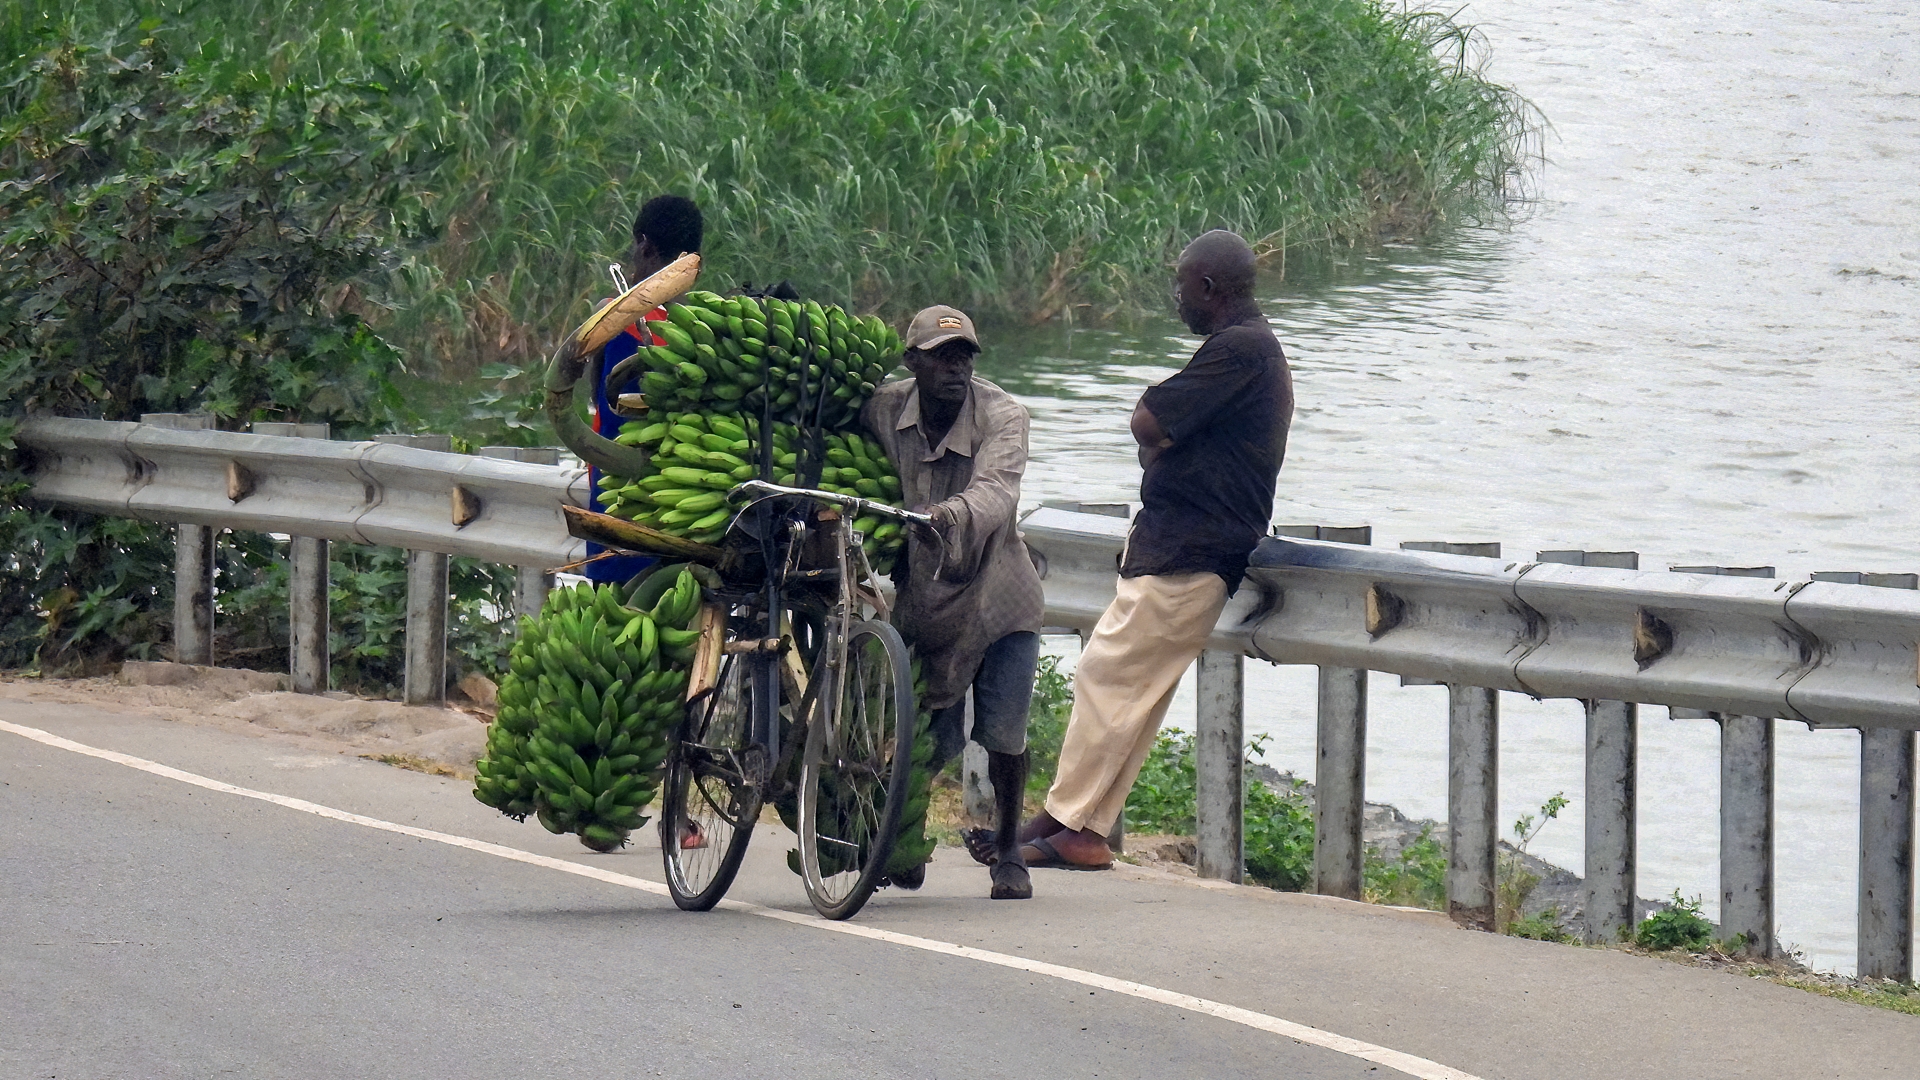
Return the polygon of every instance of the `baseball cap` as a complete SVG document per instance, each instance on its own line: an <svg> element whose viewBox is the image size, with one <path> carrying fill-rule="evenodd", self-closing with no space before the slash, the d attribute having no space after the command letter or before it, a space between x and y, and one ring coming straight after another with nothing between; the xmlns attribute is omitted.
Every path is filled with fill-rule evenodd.
<svg viewBox="0 0 1920 1080"><path fill-rule="evenodd" d="M931 349L954 339L964 339L978 349L979 345L973 324L967 315L955 308L943 305L936 305L924 309L915 315L904 338L904 346L909 349Z"/></svg>

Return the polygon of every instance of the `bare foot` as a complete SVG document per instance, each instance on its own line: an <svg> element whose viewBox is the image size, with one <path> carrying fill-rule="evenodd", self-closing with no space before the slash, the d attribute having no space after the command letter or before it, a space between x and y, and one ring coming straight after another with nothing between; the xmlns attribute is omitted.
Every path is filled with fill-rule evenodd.
<svg viewBox="0 0 1920 1080"><path fill-rule="evenodd" d="M682 850L691 850L706 847L706 839L703 832L696 823L688 821L683 825L680 837L680 846Z"/></svg>

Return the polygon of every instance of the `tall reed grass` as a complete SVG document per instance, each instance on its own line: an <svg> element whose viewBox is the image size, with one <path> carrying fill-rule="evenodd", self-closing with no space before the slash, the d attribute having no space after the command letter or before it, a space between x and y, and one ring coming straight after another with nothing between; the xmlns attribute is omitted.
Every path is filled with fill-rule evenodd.
<svg viewBox="0 0 1920 1080"><path fill-rule="evenodd" d="M409 354L457 374L487 361L534 356L601 293L639 201L662 190L693 195L709 215L709 267L720 282L793 280L804 293L893 316L937 300L1000 318L1108 317L1161 301L1168 261L1189 236L1213 226L1236 229L1275 253L1288 246L1363 241L1385 230L1416 235L1438 220L1499 200L1522 168L1531 128L1525 104L1476 66L1473 32L1448 16L1356 0L505 0L18 0L0 25L5 58L29 53L48 32L101 33L136 18L202 60L253 67L274 81L349 76L409 87L447 153L435 185L445 232L426 260L432 271L384 328Z"/></svg>

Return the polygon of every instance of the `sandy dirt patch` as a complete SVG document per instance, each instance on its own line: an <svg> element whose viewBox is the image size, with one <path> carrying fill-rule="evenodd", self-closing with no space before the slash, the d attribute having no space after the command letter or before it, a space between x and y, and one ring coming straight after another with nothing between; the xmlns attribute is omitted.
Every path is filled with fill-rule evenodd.
<svg viewBox="0 0 1920 1080"><path fill-rule="evenodd" d="M338 693L303 695L276 689L278 677L260 673L169 664L141 664L121 676L80 679L0 678L0 699L83 705L243 733L292 737L314 752L355 754L439 764L467 778L486 744L484 710L413 706Z"/></svg>

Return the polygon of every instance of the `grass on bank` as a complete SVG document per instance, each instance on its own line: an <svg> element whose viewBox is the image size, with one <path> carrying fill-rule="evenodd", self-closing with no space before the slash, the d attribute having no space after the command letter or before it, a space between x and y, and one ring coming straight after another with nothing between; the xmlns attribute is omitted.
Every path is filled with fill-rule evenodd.
<svg viewBox="0 0 1920 1080"><path fill-rule="evenodd" d="M666 0L558 5L532 0L402 0L374 5L337 0L24 0L0 15L0 57L25 58L60 33L89 39L142 25L197 62L249 69L275 84L359 79L389 87L445 150L433 181L442 233L404 307L380 329L426 370L471 373L487 362L529 360L603 292L638 201L661 190L692 194L709 212L713 277L731 283L792 279L807 294L897 316L936 298L985 314L1025 318L1111 314L1163 299L1166 261L1189 236L1212 226L1235 228L1275 253L1289 245L1361 241L1385 231L1405 235L1500 196L1518 176L1531 132L1524 103L1479 71L1474 31L1449 16L1371 0L1046 0L1020 5L981 0Z"/></svg>

